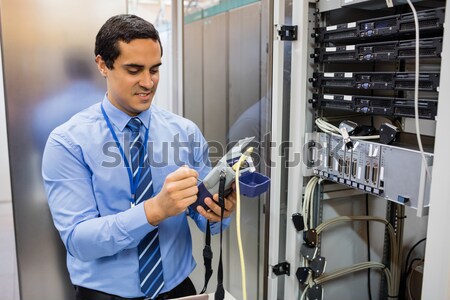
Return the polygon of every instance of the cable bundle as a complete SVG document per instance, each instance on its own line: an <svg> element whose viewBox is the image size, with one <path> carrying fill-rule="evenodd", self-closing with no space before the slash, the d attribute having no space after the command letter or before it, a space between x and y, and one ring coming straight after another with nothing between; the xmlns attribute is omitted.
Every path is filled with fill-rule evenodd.
<svg viewBox="0 0 450 300"><path fill-rule="evenodd" d="M381 223L385 225L389 235L390 251L390 268L386 267L384 264L370 261L356 264L352 266L334 271L330 273L325 273L313 279L313 272L309 271L308 277L306 282L306 286L301 296L301 300L305 298L309 288L351 273L373 268L378 269L382 269L385 275L388 286L388 290L389 298L398 298L401 271L400 258L400 246L402 243L402 231L396 233L391 223L384 218L376 216L340 216L328 220L322 223L315 228L316 235L320 235L326 228L345 222L362 221L372 221ZM314 214L313 197L315 188L320 181L319 177L314 177L307 183L302 209L304 226L304 230L308 230L314 225ZM403 227L404 217L404 207L400 207L396 221L399 227ZM309 267L309 261L305 258L303 262L304 266Z"/></svg>
<svg viewBox="0 0 450 300"><path fill-rule="evenodd" d="M319 129L326 133L328 133L334 135L342 136L340 131L338 127L335 126L328 122L329 121L325 118L316 118L315 122ZM362 140L378 139L381 137L378 135L371 135L369 136L351 136L351 139Z"/></svg>
<svg viewBox="0 0 450 300"><path fill-rule="evenodd" d="M314 213L313 215L314 210L313 201L314 191L320 179L319 177L315 176L315 177L311 178L307 185L305 189L305 193L302 210L302 215L305 217L303 218L304 224L304 230L308 230L312 225L313 227Z"/></svg>
<svg viewBox="0 0 450 300"><path fill-rule="evenodd" d="M389 295L396 295L397 293L396 289L393 282L391 272L384 264L376 262L364 262L353 265L349 267L339 269L327 274L323 274L315 279L312 278L312 274L308 277L308 281L307 285L303 291L300 300L305 299L307 293L310 288L315 285L319 285L331 280L353 273L367 269L374 268L383 270L388 285L388 289Z"/></svg>

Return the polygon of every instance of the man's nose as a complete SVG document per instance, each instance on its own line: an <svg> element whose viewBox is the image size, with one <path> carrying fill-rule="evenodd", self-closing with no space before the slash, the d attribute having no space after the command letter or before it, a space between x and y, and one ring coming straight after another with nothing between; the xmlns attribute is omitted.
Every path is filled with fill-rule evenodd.
<svg viewBox="0 0 450 300"><path fill-rule="evenodd" d="M140 85L145 88L150 89L153 87L154 83L153 81L150 73L144 72L140 80Z"/></svg>

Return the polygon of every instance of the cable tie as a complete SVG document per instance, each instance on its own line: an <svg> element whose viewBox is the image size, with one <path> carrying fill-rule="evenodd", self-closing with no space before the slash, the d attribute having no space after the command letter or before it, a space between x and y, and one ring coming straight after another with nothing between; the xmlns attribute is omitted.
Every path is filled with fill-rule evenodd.
<svg viewBox="0 0 450 300"><path fill-rule="evenodd" d="M395 218L399 219L406 219L407 217L405 214L404 216L399 216Z"/></svg>

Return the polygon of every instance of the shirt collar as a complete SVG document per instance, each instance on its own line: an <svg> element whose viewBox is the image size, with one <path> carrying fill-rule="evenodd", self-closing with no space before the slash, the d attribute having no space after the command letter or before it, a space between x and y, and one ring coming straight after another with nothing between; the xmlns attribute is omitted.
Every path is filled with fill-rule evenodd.
<svg viewBox="0 0 450 300"><path fill-rule="evenodd" d="M102 104L106 113L112 124L114 124L122 132L129 121L132 117L127 114L114 106L107 97L106 93L103 99ZM151 108L142 112L137 116L141 121L144 126L145 126L147 130L150 122L151 110Z"/></svg>

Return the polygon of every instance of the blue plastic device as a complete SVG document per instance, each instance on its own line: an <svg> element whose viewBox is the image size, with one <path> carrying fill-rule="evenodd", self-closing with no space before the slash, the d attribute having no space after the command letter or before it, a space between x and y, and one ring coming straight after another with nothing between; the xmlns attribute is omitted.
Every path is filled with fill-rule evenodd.
<svg viewBox="0 0 450 300"><path fill-rule="evenodd" d="M220 177L220 173L224 172L226 176L225 187L225 195L228 195L232 190L231 186L235 179L236 174L232 167L239 159L243 153L243 149L252 141L254 137L250 137L241 140L224 156L219 160L217 164L207 175L202 182L199 183L198 188L199 189L197 201L190 206L194 211L199 204L206 209L210 209L204 202L205 198L208 197L212 198L214 194L218 193ZM241 166L239 177L240 189L241 194L248 197L256 197L267 191L271 179L262 174L254 171L255 169L252 158L250 156L245 160L244 167Z"/></svg>

